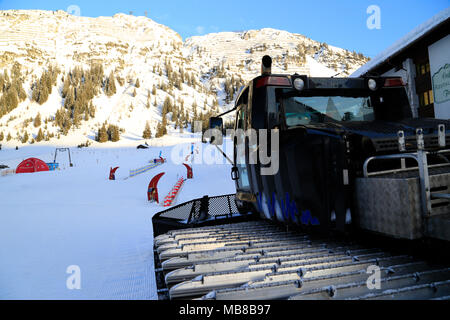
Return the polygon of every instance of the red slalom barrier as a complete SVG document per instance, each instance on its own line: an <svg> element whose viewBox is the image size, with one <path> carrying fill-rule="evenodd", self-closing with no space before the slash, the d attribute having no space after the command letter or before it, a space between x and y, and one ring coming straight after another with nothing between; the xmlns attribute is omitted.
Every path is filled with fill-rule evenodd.
<svg viewBox="0 0 450 320"><path fill-rule="evenodd" d="M187 171L187 179L193 179L193 174L192 167L184 163L182 164L186 167Z"/></svg>
<svg viewBox="0 0 450 320"><path fill-rule="evenodd" d="M112 168L110 168L110 171L109 180L115 180L115 174L117 170L119 167L115 167L114 169Z"/></svg>
<svg viewBox="0 0 450 320"><path fill-rule="evenodd" d="M180 190L185 180L183 177L181 177L166 197L165 196L164 203L164 207L166 207L170 206Z"/></svg>
<svg viewBox="0 0 450 320"><path fill-rule="evenodd" d="M158 192L157 186L159 181L161 178L165 173L166 172L161 172L163 173L160 173L154 177L152 179L149 184L148 189L147 196L148 194L148 201L155 201L158 203L159 203Z"/></svg>

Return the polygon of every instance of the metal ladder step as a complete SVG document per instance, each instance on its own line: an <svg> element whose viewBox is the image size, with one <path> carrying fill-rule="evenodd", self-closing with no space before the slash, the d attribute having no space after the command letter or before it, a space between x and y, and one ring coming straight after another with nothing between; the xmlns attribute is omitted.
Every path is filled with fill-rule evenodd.
<svg viewBox="0 0 450 320"><path fill-rule="evenodd" d="M229 224L196 228L192 228L182 229L170 231L165 234L155 237L155 242L168 237L173 237L178 235L182 235L195 234L209 232L216 232L226 230L242 230L255 228L262 227L268 227L274 228L274 226L268 222L261 220L257 221L243 222L233 224Z"/></svg>
<svg viewBox="0 0 450 320"><path fill-rule="evenodd" d="M212 237L203 238L198 238L198 242L196 239L192 241L185 239L178 244L176 241L171 242L167 242L161 245L156 247L157 252L161 252L168 249L178 248L192 246L206 245L211 244L238 243L242 243L251 241L256 243L263 240L278 239L306 239L308 237L294 233L282 232L267 232L263 234L259 233L250 233L246 235L243 234L236 237L234 236L226 237L219 239Z"/></svg>
<svg viewBox="0 0 450 320"><path fill-rule="evenodd" d="M358 281L340 285L335 285L313 289L297 295L290 297L290 300L311 300L334 299L352 299L362 297L370 298L372 296L377 297L380 293L383 297L388 292L394 290L401 290L397 288L412 288L413 286L430 285L433 283L445 280L450 278L450 271L449 267L444 269L434 270L429 270L421 272L416 272L398 275L384 276L380 278L379 288L369 288L367 284L367 275L365 275L365 279ZM417 297L418 298L422 297L419 293Z"/></svg>
<svg viewBox="0 0 450 320"><path fill-rule="evenodd" d="M450 194L440 193L431 193L431 199L443 199L450 200Z"/></svg>
<svg viewBox="0 0 450 320"><path fill-rule="evenodd" d="M279 232L279 230L274 229L273 226L256 226L251 228L245 228L233 229L225 230L221 229L213 231L211 230L203 232L190 233L178 234L160 238L154 242L155 246L160 246L167 243L177 242L188 239L199 239L211 237L226 237L236 235L234 236L253 234L257 233L274 232Z"/></svg>
<svg viewBox="0 0 450 320"><path fill-rule="evenodd" d="M239 286L244 284L250 281L263 280L266 276L280 272L284 272L306 270L309 268L318 268L327 269L337 267L343 264L347 265L352 264L358 264L360 261L355 261L351 256L344 255L342 256L328 257L310 260L306 259L294 261L284 264L278 265L274 263L270 264L251 267L242 271L222 272L201 275L194 279L177 284L170 289L169 292L171 298L177 298L202 295L214 290ZM385 253L381 253L368 256L361 256L361 259L373 260L385 257Z"/></svg>
<svg viewBox="0 0 450 320"><path fill-rule="evenodd" d="M229 300L237 300L248 299L249 295L253 300L266 300L285 299L315 288L325 288L331 286L335 286L344 285L357 282L367 281L368 277L366 264L361 264L354 270L340 273L301 279L297 275L286 281L271 281L271 278L261 281L253 282L239 288L229 289L224 289L211 292L201 298L202 299ZM385 261L379 266L383 277L389 277L415 273L428 270L429 266L425 263L421 262L406 263L397 265L390 264L391 261Z"/></svg>
<svg viewBox="0 0 450 320"><path fill-rule="evenodd" d="M415 285L407 287L403 287L399 289L389 289L377 294L372 294L370 293L356 298L354 299L379 300L411 300L416 299L423 300L434 299L438 299L441 297L448 297L450 294L450 279L442 281L419 285Z"/></svg>
<svg viewBox="0 0 450 320"><path fill-rule="evenodd" d="M290 238L268 239L257 241L231 242L232 243L222 242L204 243L200 244L183 246L183 247L165 250L159 253L160 260L163 261L174 257L181 256L185 256L192 252L207 251L217 250L224 249L240 249L245 250L256 247L261 248L265 245L290 246L298 244L302 242L306 244L309 243L309 240L305 240L302 236L301 238L292 237Z"/></svg>
<svg viewBox="0 0 450 320"><path fill-rule="evenodd" d="M335 250L331 254L328 249L322 249L322 252L315 251L306 253L295 251L294 252L290 251L267 257L258 255L249 257L245 259L233 259L223 260L212 263L203 263L192 265L194 266L175 270L166 275L166 283L168 284L190 280L200 275L206 275L219 272L230 271L236 271L244 269L248 269L265 266L281 265L285 263L303 261L323 259L347 255L350 248L347 247ZM360 249L357 253L365 253L370 252L366 249Z"/></svg>
<svg viewBox="0 0 450 320"><path fill-rule="evenodd" d="M286 251L300 250L306 253L320 250L327 251L341 245L340 243L335 243L334 246L328 245L322 242L315 242L305 241L286 247L277 242L254 246L250 248L231 249L203 251L189 253L183 257L176 257L166 260L162 264L164 270L168 270L191 266L195 264L217 262L221 260L242 259L247 257L266 256L272 256L275 254L281 254ZM354 248L359 248L359 246L354 246Z"/></svg>

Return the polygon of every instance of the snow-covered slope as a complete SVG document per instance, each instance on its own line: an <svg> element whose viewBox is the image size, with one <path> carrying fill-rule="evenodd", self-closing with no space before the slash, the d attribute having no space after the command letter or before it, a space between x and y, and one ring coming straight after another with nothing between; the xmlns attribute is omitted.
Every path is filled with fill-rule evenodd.
<svg viewBox="0 0 450 320"><path fill-rule="evenodd" d="M21 10L0 11L0 70L7 70L0 73L11 80L14 66L20 67L20 80L26 96L16 107L0 114L0 143L13 146L33 142L41 129L47 139L39 144L68 144L75 145L94 140L99 128L105 123L115 125L122 129L119 144L135 144L141 140L145 126L149 123L153 138L162 119L164 102L169 99L178 116L170 111L166 114L169 134L179 132L175 127L177 118L183 119L183 128L188 131L190 122L209 112L219 112L229 108L240 87L247 81L259 74L260 58L267 53L274 58L274 72L300 73L315 76L348 75L368 60L364 56L309 39L301 35L273 29L252 30L245 32L225 32L190 38L184 42L176 32L147 18L120 14L109 17L90 18L73 16L63 11ZM63 94L64 82L77 66L87 71L92 65L101 65L103 69L102 83L94 98L90 100L95 108L95 115L83 117L81 122L65 132L54 122L56 112L64 107L65 99ZM59 69L49 97L44 103L37 103L33 97L33 88L37 87L44 70L48 70L51 65ZM116 90L114 94L106 95L106 81L110 74L114 74ZM42 119L42 124L34 126L33 121L39 113ZM0 90L0 98L7 95L5 90ZM6 109L9 103L0 104L0 108ZM80 88L73 84L74 92Z"/></svg>
<svg viewBox="0 0 450 320"><path fill-rule="evenodd" d="M153 257L153 232L151 219L154 214L165 209L161 204L147 202L147 188L152 177L161 172L166 172L158 186L160 195L163 199L177 180L177 175L186 177L186 168L170 161L171 147L153 147L143 151L132 148L95 148L72 149L73 167L69 167L67 154L57 155L61 170L28 174L0 176L1 199L0 234L0 300L17 299L157 299ZM210 165L205 163L197 164L197 158L205 154L195 154L193 166L194 179L185 182L174 204L178 204L207 195L212 196L235 192L234 182L229 178L230 165L226 163ZM52 161L55 149L48 146L29 146L18 150L7 148L0 151L0 162L15 168L24 158L37 157L47 162ZM151 160L159 156L160 151L168 159L167 163L135 177L124 180L130 170L144 166ZM66 284L71 275L67 268L76 265L80 271L80 290L69 290ZM109 168L119 166L115 181L108 180ZM190 143L181 146L183 156L190 154ZM204 147L202 143L196 142L195 149ZM210 181L221 181L211 185Z"/></svg>

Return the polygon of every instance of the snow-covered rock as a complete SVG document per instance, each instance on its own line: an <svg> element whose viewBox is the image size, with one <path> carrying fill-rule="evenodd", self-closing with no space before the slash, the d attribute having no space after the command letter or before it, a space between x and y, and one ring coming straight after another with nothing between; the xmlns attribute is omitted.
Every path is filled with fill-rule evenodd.
<svg viewBox="0 0 450 320"><path fill-rule="evenodd" d="M56 135L49 143L70 144L80 144L92 139L104 122L116 125L123 129L120 139L135 143L141 139L147 121L154 136L158 124L162 121L162 105L168 96L178 107L182 106L192 121L195 104L197 115L212 110L217 112L228 110L241 85L259 74L261 57L266 54L271 55L274 61L273 72L306 74L316 76L348 75L368 60L361 55L315 41L301 35L268 28L243 32L224 32L193 37L183 41L175 31L148 18L119 14L109 17L94 18L73 16L63 11L21 10L0 11L0 69L10 73L15 62L20 64L24 87L27 97L18 107L0 118L0 132L5 137L10 133L12 140L6 142L6 137L0 143L17 145L21 136L27 132L31 139L36 137L41 126L36 127L28 120L40 113L42 119L52 118L65 102L62 96L63 76L76 67L87 69L93 64L103 64L105 78L112 71L116 77L123 80L122 84L116 83L116 94L109 97L102 90L92 101L96 108L95 117L81 123L78 128L72 128L66 136L58 134L60 129L51 122L46 125L45 132ZM49 65L56 65L61 71L48 101L40 105L32 100L32 87ZM184 83L173 88L173 77L168 77L169 67L173 75L185 75ZM225 87L231 83L235 85L232 98L227 94ZM172 129L175 123L168 114L168 122ZM140 83L138 88L134 85L138 78ZM168 132L179 132L174 128Z"/></svg>

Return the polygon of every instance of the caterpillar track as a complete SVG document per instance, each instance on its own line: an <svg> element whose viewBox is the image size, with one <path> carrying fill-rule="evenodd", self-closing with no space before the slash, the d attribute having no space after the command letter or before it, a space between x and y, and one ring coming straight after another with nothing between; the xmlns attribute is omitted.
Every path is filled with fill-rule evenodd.
<svg viewBox="0 0 450 320"><path fill-rule="evenodd" d="M317 299L450 299L450 265L431 263L417 257L344 240L318 238L295 231L287 231L281 227L269 222L261 220L177 230L168 232L155 238L155 263L159 299L267 300L284 299L300 300Z"/></svg>

